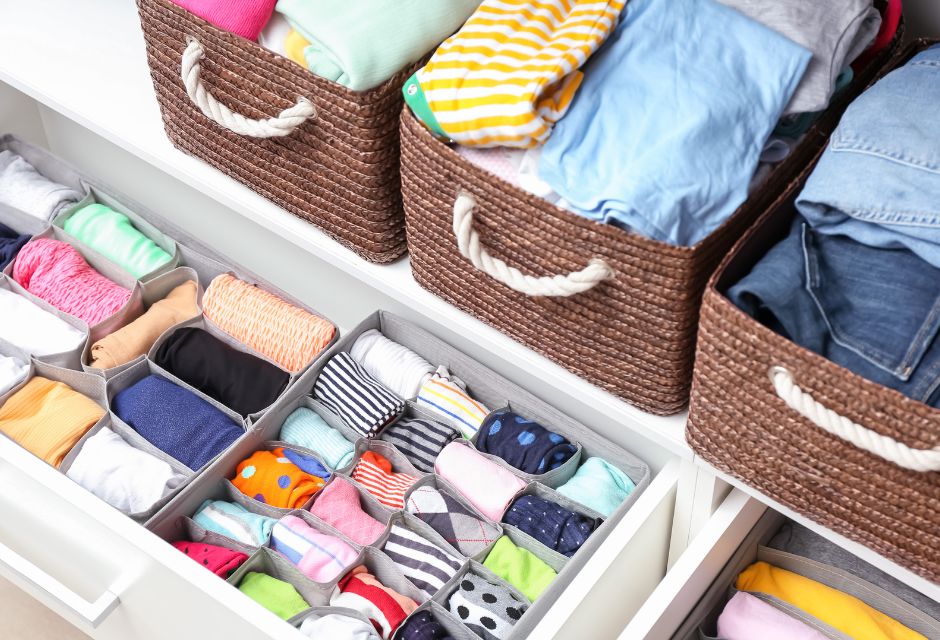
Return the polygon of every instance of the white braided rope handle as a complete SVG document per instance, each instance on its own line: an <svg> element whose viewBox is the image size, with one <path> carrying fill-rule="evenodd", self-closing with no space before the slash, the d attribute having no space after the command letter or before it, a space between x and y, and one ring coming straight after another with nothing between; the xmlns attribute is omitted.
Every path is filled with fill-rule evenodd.
<svg viewBox="0 0 940 640"><path fill-rule="evenodd" d="M827 432L843 439L860 448L908 470L920 472L940 471L940 447L929 449L915 449L856 423L821 404L809 394L796 385L790 372L783 367L775 366L770 369L770 376L777 394L789 407Z"/></svg>
<svg viewBox="0 0 940 640"><path fill-rule="evenodd" d="M284 110L275 117L261 120L251 119L232 111L216 99L205 87L200 78L201 66L200 62L205 55L203 47L195 38L189 37L187 46L182 56L181 67L181 77L189 98L209 118L221 126L238 134L258 138L269 138L289 135L309 118L315 117L316 111L312 103L301 96L296 104Z"/></svg>
<svg viewBox="0 0 940 640"><path fill-rule="evenodd" d="M473 209L476 203L472 195L460 191L455 201L453 211L453 228L460 253L472 263L474 267L514 290L530 296L544 296L563 297L575 295L589 290L605 280L613 276L613 271L602 259L592 258L583 270L561 275L536 277L524 274L519 269L510 266L500 259L492 257L481 244L479 235L473 228Z"/></svg>

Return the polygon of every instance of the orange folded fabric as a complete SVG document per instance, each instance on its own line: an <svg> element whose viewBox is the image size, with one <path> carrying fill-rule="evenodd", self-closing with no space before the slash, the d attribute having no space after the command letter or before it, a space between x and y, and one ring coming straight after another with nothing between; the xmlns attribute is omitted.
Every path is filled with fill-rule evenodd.
<svg viewBox="0 0 940 640"><path fill-rule="evenodd" d="M238 464L232 483L245 495L259 501L274 507L295 509L301 507L324 486L330 472L315 460L279 447L270 451L260 450ZM322 474L323 478L313 474Z"/></svg>
<svg viewBox="0 0 940 640"><path fill-rule="evenodd" d="M29 381L0 407L0 431L8 436L33 454L55 467L59 466L65 456L85 433L104 415L105 410L91 399L63 383L37 376Z"/></svg>
<svg viewBox="0 0 940 640"><path fill-rule="evenodd" d="M330 322L293 305L266 291L227 274L221 274L212 280L203 297L204 312L207 318L227 334L278 364L288 372L296 372L302 369L327 347L334 336L335 328Z"/></svg>
<svg viewBox="0 0 940 640"><path fill-rule="evenodd" d="M94 343L90 352L91 366L100 369L107 369L123 365L148 352L161 334L169 328L185 320L198 316L200 312L197 302L197 284L193 281L188 281L176 287L163 299L155 303L143 314L132 322Z"/></svg>

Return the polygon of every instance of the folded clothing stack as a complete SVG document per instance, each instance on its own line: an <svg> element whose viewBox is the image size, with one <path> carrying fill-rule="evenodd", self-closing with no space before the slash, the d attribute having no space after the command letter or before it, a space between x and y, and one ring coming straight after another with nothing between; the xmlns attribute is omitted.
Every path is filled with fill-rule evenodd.
<svg viewBox="0 0 940 640"><path fill-rule="evenodd" d="M795 203L797 212L786 236L768 251L743 278L726 291L730 300L751 316L788 339L864 377L931 406L940 407L940 341L936 340L940 324L935 308L940 292L940 234L937 230L940 179L935 169L935 144L940 138L940 126L932 114L940 95L940 46L922 51L873 85L850 105Z"/></svg>
<svg viewBox="0 0 940 640"><path fill-rule="evenodd" d="M58 183L46 177L24 158L11 150L7 149L0 151L0 203L18 210L44 221L49 221L66 207L82 200L83 194L72 188Z"/></svg>
<svg viewBox="0 0 940 640"><path fill-rule="evenodd" d="M884 48L891 38L877 38L882 19L870 0L839 0L835 2L700 0L570 3L560 10L554 2L527 0L507 5L499 0L484 0L464 26L438 48L427 64L404 84L404 99L416 117L436 135L458 144L463 157L526 191L591 220L615 225L664 243L693 247L714 231L738 209L773 164L780 162L852 75L851 62L875 48Z"/></svg>

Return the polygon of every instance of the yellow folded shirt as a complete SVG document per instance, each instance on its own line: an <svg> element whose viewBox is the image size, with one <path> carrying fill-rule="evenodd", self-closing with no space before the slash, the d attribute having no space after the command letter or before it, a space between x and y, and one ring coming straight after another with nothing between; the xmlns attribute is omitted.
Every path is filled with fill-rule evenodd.
<svg viewBox="0 0 940 640"><path fill-rule="evenodd" d="M29 381L0 407L0 431L8 436L30 452L57 468L65 456L85 433L105 414L104 409L92 400L63 383L37 376Z"/></svg>
<svg viewBox="0 0 940 640"><path fill-rule="evenodd" d="M924 636L906 627L897 621L852 596L795 573L771 565L765 562L758 562L751 565L738 576L736 588L741 591L761 593L775 597L790 604L856 640L927 640Z"/></svg>
<svg viewBox="0 0 940 640"><path fill-rule="evenodd" d="M294 29L291 29L286 38L284 44L285 53L288 58L307 69L307 62L304 53L305 48L310 45L310 42Z"/></svg>

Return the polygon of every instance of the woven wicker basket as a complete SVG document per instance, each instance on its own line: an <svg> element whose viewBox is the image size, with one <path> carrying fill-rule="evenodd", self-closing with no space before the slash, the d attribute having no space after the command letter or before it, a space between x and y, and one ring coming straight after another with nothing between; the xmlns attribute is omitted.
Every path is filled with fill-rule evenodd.
<svg viewBox="0 0 940 640"><path fill-rule="evenodd" d="M402 107L401 86L414 69L404 70L380 87L364 92L355 92L317 76L255 43L217 28L166 0L137 0L152 78L168 137L177 148L208 163L297 216L322 228L325 232L366 259L375 262L390 262L406 251L400 190L398 117ZM286 120L290 134L274 137L260 137L232 132L205 115L189 96L180 73L183 56L193 39L202 52L198 82L224 108L250 119L268 119L295 105L301 95L312 104L316 112L296 127L297 118Z"/></svg>
<svg viewBox="0 0 940 640"><path fill-rule="evenodd" d="M940 577L940 473L907 470L823 430L784 402L786 396L794 406L815 407L819 416L822 406L865 428L911 448L929 450L940 446L940 412L863 378L787 340L743 313L720 293L743 276L769 248L786 234L795 213L793 202L811 170L810 166L723 262L704 294L687 438L693 449L709 462L796 511L872 549L937 583ZM928 43L919 40L894 60L894 66L902 63ZM791 382L813 399L796 402Z"/></svg>
<svg viewBox="0 0 940 640"><path fill-rule="evenodd" d="M677 247L626 232L614 226L595 223L537 198L470 163L449 146L433 137L406 108L401 115L402 186L411 265L417 281L425 288L600 387L649 412L664 415L680 412L688 402L700 298L710 273L733 244L819 150L847 104L890 55L885 51L861 73L757 192L726 223L694 247ZM535 287L544 288L546 278L580 271L599 258L612 270L614 276L577 295L528 295L499 280L519 282L523 275L541 278ZM493 261L483 267L496 277L474 266L458 249L454 228L455 217L464 225L468 220ZM464 216L472 203L472 219ZM512 267L522 274L506 275ZM465 191L472 199L457 196Z"/></svg>

